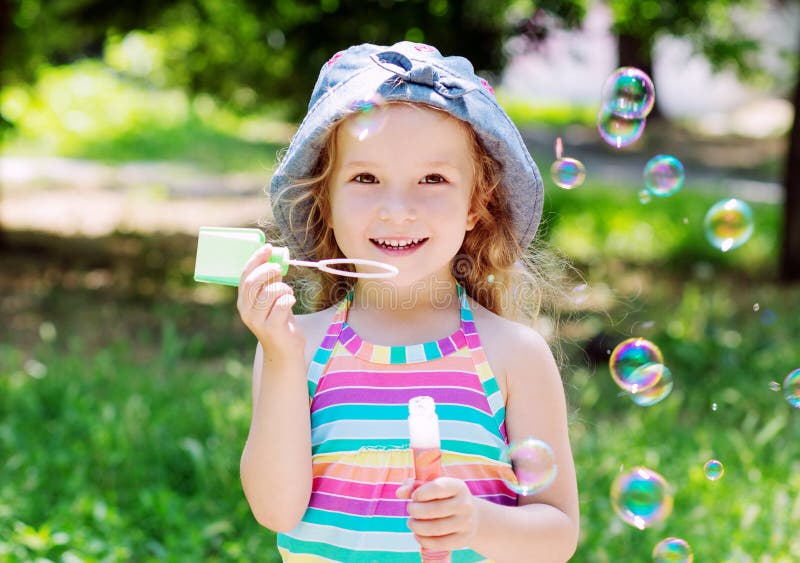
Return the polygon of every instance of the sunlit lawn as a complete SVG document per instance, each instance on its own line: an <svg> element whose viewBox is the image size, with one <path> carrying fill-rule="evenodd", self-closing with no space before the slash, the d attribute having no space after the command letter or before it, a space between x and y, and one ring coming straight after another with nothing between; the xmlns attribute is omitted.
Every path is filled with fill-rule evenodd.
<svg viewBox="0 0 800 563"><path fill-rule="evenodd" d="M800 328L800 290L770 284L775 256L777 207L756 206L758 229L750 243L724 256L704 242L700 219L714 198L690 192L644 206L637 201L635 188L615 189L589 184L574 193L549 190L548 233L573 258L589 285L564 312L563 372L571 403L571 429L581 489L582 537L577 561L649 561L651 548L665 536L681 536L693 546L696 561L792 561L800 558L800 540L795 533L800 522L800 414L769 386L800 365L797 338ZM0 334L0 560L107 561L148 560L271 561L276 559L272 534L258 526L249 513L238 480L238 460L249 418L249 372L254 341L237 320L232 291L198 292L191 280L193 239L121 234L97 241L67 245L20 234L30 249L45 248L44 253L10 254L2 275L4 324ZM643 336L658 344L675 377L675 389L665 401L650 407L637 407L612 384L606 365L609 348L627 336ZM608 491L619 470L640 465L659 471L674 487L675 510L664 523L642 532L623 523L612 511ZM723 461L725 477L713 483L703 476L703 463L712 457Z"/></svg>
<svg viewBox="0 0 800 563"><path fill-rule="evenodd" d="M703 233L703 214L718 197L690 181L676 196L639 204L636 186L605 186L590 178L585 186L569 192L548 185L542 236L568 257L582 275L567 292L557 347L570 403L572 437L581 493L582 535L576 562L650 561L653 545L667 536L682 537L693 546L696 561L785 562L800 560L800 415L774 387L800 365L800 288L775 285L780 208L754 204L756 234L742 247L723 254L708 244ZM231 288L199 287L191 281L195 240L191 237L119 233L97 240L66 239L34 233L11 233L0 276L0 530L0 561L277 561L273 535L253 521L238 481L238 461L251 413L249 379L254 340L237 319ZM19 134L3 148L12 152L49 152L122 163L130 159L191 161L210 171L264 170L292 130L269 118L235 117L206 98L190 100L180 93L144 92L138 84L122 83L104 68L88 64L45 73L36 88L4 93L4 112L19 111ZM659 345L676 381L671 395L653 407L638 407L612 383L606 364L613 345L630 336L644 336ZM643 531L624 524L613 512L608 492L618 471L642 465L661 473L673 487L674 511L667 520ZM584 109L541 110L513 107L517 119L563 123L592 121ZM723 462L726 474L718 482L705 479L702 465L712 457ZM97 98L64 98L64 93L86 85L103 86ZM71 120L54 117L59 106Z"/></svg>

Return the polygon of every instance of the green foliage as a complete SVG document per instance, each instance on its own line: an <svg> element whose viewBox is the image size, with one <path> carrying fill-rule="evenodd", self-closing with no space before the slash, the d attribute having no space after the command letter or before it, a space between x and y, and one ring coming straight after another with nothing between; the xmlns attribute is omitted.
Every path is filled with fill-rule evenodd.
<svg viewBox="0 0 800 563"><path fill-rule="evenodd" d="M0 64L0 78L7 84L29 81L39 67L47 63L63 64L86 56L97 57L105 50L119 70L148 80L157 85L178 87L190 92L214 94L238 110L248 110L268 103L281 105L292 117L301 116L321 65L337 51L361 42L388 44L405 39L435 44L443 53L465 55L482 71L499 72L505 59L501 45L511 30L504 16L510 0L367 0L321 0L257 2L253 0L175 0L144 3L125 0L112 4L97 0L42 3L38 0L16 0L11 3L12 23L5 48L9 53Z"/></svg>
<svg viewBox="0 0 800 563"><path fill-rule="evenodd" d="M765 6L752 0L644 0L609 0L613 16L613 29L616 33L638 38L648 51L652 49L658 37L668 35L689 38L696 51L703 54L717 71L727 67L735 68L739 75L763 86L766 79L772 87L769 73L763 69L758 56L762 48L761 43L752 36L745 23L752 18L757 18ZM735 17L733 10L740 10L739 17Z"/></svg>
<svg viewBox="0 0 800 563"><path fill-rule="evenodd" d="M288 141L292 128L263 113L240 116L222 107L212 97L199 95L192 99L181 89L155 89L134 78L122 76L108 66L96 61L85 60L72 65L39 68L37 80L29 85L8 86L0 94L0 114L15 127L4 148L10 152L30 152L95 159L108 162L180 160L189 161L212 171L268 170L273 164L276 150ZM125 57L112 57L117 63Z"/></svg>
<svg viewBox="0 0 800 563"><path fill-rule="evenodd" d="M712 205L724 197L712 186L686 185L678 194L665 198L653 197L648 204L640 204L637 193L642 186L603 186L593 182L571 191L562 190L549 181L546 195L543 228L551 243L579 263L590 268L609 260L616 260L635 265L667 268L671 271L689 275L698 264L707 264L718 270L737 271L737 275L745 277L774 274L779 244L780 207L767 204L753 204L755 232L744 246L723 254L707 242L703 225L705 214Z"/></svg>

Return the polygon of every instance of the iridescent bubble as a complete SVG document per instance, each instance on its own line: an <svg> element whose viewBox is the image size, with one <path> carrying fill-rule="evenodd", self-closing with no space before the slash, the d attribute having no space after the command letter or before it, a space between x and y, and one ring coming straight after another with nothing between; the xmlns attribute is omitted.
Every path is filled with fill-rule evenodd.
<svg viewBox="0 0 800 563"><path fill-rule="evenodd" d="M602 99L605 110L623 118L644 118L649 114L653 107L655 99L655 89L652 81L646 73L636 67L621 67L616 70L608 77L603 88Z"/></svg>
<svg viewBox="0 0 800 563"><path fill-rule="evenodd" d="M651 363L640 367L632 374L631 379L638 381L656 381L649 387L638 391L629 395L633 402L641 406L651 406L665 399L671 392L673 388L673 378L671 370L667 367L661 364L655 363Z"/></svg>
<svg viewBox="0 0 800 563"><path fill-rule="evenodd" d="M800 368L798 368L789 373L784 380L782 386L786 400L788 401L790 405L796 408L800 408Z"/></svg>
<svg viewBox="0 0 800 563"><path fill-rule="evenodd" d="M718 409L718 405L715 401L711 406L712 411L716 412Z"/></svg>
<svg viewBox="0 0 800 563"><path fill-rule="evenodd" d="M638 369L649 364L663 364L663 357L659 348L651 342L642 338L630 338L622 342L615 347L609 360L609 367L612 378L618 386L628 393L638 393L654 386L658 381L658 372L649 370L640 370Z"/></svg>
<svg viewBox="0 0 800 563"><path fill-rule="evenodd" d="M582 185L585 179L585 167L578 159L564 157L554 161L551 167L551 175L555 184L564 189L573 189Z"/></svg>
<svg viewBox="0 0 800 563"><path fill-rule="evenodd" d="M520 495L527 495L539 492L547 488L555 479L557 472L557 466L555 454L551 446L544 441L532 438L510 443L504 454L504 460L511 463L516 477L516 482L506 481L507 486Z"/></svg>
<svg viewBox="0 0 800 563"><path fill-rule="evenodd" d="M659 473L644 467L636 467L631 470L617 476L612 485L611 492L611 503L618 516L627 523L639 529L644 529L667 518L671 513L673 506L673 499L668 482Z"/></svg>
<svg viewBox="0 0 800 563"><path fill-rule="evenodd" d="M640 138L645 129L646 121L644 118L624 118L604 110L599 113L597 122L598 130L601 136L606 143L616 148L620 148L632 144Z"/></svg>
<svg viewBox="0 0 800 563"><path fill-rule="evenodd" d="M710 459L705 463L703 468L705 476L711 481L715 481L723 477L725 471L724 466L719 460L714 459Z"/></svg>
<svg viewBox="0 0 800 563"><path fill-rule="evenodd" d="M754 230L752 210L748 204L741 200L735 198L731 198L715 203L706 214L704 222L706 237L711 244L724 252L742 245L748 241Z"/></svg>
<svg viewBox="0 0 800 563"><path fill-rule="evenodd" d="M771 381L769 384L770 391L771 390L776 392L781 390L781 385L779 382L775 381Z"/></svg>
<svg viewBox="0 0 800 563"><path fill-rule="evenodd" d="M679 538L669 537L662 540L655 546L652 554L654 563L692 563L693 559L693 553L691 547L685 540Z"/></svg>
<svg viewBox="0 0 800 563"><path fill-rule="evenodd" d="M362 141L371 135L375 135L382 130L385 124L387 115L387 106L384 102L381 96L377 94L369 98L354 101L350 104L349 109L351 113L345 123L349 132L360 141Z"/></svg>
<svg viewBox="0 0 800 563"><path fill-rule="evenodd" d="M754 312L758 312L760 309L760 305L757 303L756 302L753 306L753 310Z"/></svg>
<svg viewBox="0 0 800 563"><path fill-rule="evenodd" d="M668 155L657 155L650 159L646 165L644 171L644 182L647 190L653 195L660 197L666 197L672 195L681 189L684 182L685 176L684 168L681 162L675 157Z"/></svg>
<svg viewBox="0 0 800 563"><path fill-rule="evenodd" d="M640 203L645 204L649 203L651 200L651 195L649 191L645 190L642 190L638 192L638 198L640 202Z"/></svg>
<svg viewBox="0 0 800 563"><path fill-rule="evenodd" d="M487 282L491 284L492 283L494 283L495 279L495 275L493 274L489 274L487 277Z"/></svg>

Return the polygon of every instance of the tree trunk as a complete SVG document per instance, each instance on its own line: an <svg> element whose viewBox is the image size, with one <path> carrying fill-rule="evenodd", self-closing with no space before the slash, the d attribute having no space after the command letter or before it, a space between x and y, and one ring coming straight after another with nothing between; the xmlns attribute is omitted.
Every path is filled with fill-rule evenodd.
<svg viewBox="0 0 800 563"><path fill-rule="evenodd" d="M618 36L617 50L618 58L618 66L622 67L629 66L637 68L643 71L653 79L653 71L652 56L653 42L652 38L644 38L622 32ZM657 95L656 101L647 119L659 119L663 117L659 108Z"/></svg>
<svg viewBox="0 0 800 563"><path fill-rule="evenodd" d="M8 56L6 52L6 43L11 31L11 8L9 0L0 0L0 61L4 57ZM9 124L0 116L0 146L1 148L8 130ZM2 222L0 222L0 249L6 248L6 238ZM0 184L0 205L2 205L1 197L2 193L2 184ZM0 74L0 88L2 88L2 74Z"/></svg>
<svg viewBox="0 0 800 563"><path fill-rule="evenodd" d="M786 162L784 189L785 194L783 228L783 235L781 251L781 266L780 277L783 282L800 282L800 65L799 67L793 102L794 108L794 118L792 127L789 134L789 141Z"/></svg>

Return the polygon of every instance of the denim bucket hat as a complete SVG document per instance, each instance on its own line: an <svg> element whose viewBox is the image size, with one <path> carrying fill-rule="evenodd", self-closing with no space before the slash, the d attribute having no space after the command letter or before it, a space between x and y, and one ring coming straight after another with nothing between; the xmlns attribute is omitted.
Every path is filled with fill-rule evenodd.
<svg viewBox="0 0 800 563"><path fill-rule="evenodd" d="M292 139L271 180L270 197L275 220L295 256L307 259L316 259L310 254L314 240L304 229L311 206L310 200L294 204L285 192L298 180L310 176L323 146L324 133L336 122L352 113L351 108L360 101L372 99L377 95L386 102L399 101L416 102L439 108L472 126L486 149L502 166L502 185L507 191L506 196L517 242L524 250L533 239L541 216L543 200L543 185L540 173L516 127L498 103L488 82L476 75L472 65L466 58L455 56L444 57L433 47L421 43L401 42L390 47L368 44L354 46L337 53L324 64L312 93L307 114Z"/></svg>

